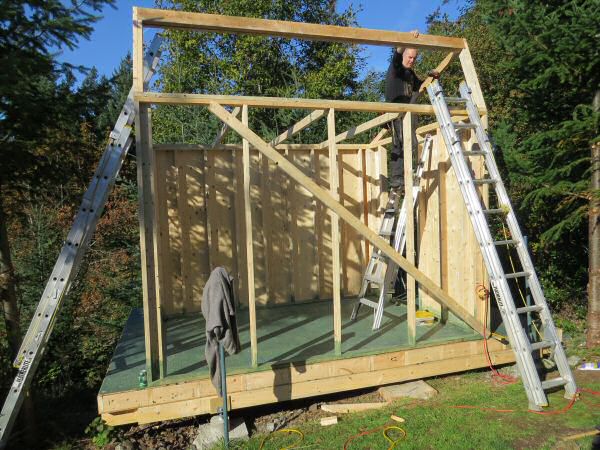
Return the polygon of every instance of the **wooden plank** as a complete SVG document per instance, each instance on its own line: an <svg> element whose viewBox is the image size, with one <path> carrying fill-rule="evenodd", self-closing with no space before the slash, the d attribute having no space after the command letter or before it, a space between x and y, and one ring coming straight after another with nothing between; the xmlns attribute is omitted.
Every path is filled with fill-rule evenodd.
<svg viewBox="0 0 600 450"><path fill-rule="evenodd" d="M378 133L372 140L370 143L372 145L378 145L378 142L386 135L388 131L386 128L382 128Z"/></svg>
<svg viewBox="0 0 600 450"><path fill-rule="evenodd" d="M455 52L449 52L446 56L441 62L434 70L441 74L447 67L453 59L456 54ZM423 92L427 87L427 86L433 82L433 77L427 77L423 82L419 88L419 92Z"/></svg>
<svg viewBox="0 0 600 450"><path fill-rule="evenodd" d="M392 351L385 353L324 361L307 364L299 364L294 367L298 370L290 370L289 364L271 366L268 370L261 370L227 376L228 393L233 396L245 391L248 392L288 385L339 377L351 374L374 373L389 369L397 370L412 366L411 371L416 371L415 376L419 377L419 364L438 361L442 363L449 359L461 359L473 356L484 356L483 340L454 342L427 347ZM158 385L139 390L100 394L98 398L103 400L99 404L101 413L112 413L157 404L188 400L189 399L215 396L215 390L209 378L205 377L187 382ZM506 351L511 352L514 361L514 352L508 347L495 340L488 340L488 349L494 361L496 354Z"/></svg>
<svg viewBox="0 0 600 450"><path fill-rule="evenodd" d="M251 355L251 363L252 367L258 367L258 350L256 324L256 307L255 294L254 271L253 237L252 226L252 219L250 197L250 147L248 142L245 138L243 141L243 159L242 163L243 169L244 216L246 253L247 265L247 278L248 300L250 333ZM248 108L245 104L242 108L242 123L248 127Z"/></svg>
<svg viewBox="0 0 600 450"><path fill-rule="evenodd" d="M487 360L479 344L479 352L441 359L435 359L419 363L401 364L397 362L402 357L395 357L396 363L389 367L374 370L351 372L338 361L332 361L304 366L305 370L291 371L291 376L281 375L276 376L282 383L274 385L272 381L263 387L247 388L231 392L231 408L236 409L295 399L399 382L474 369L487 366ZM185 383L177 386L183 395L164 394L160 396L164 400L160 403L157 396L147 392L148 390L99 396L98 404L109 408L100 410L102 417L111 425L172 419L194 415L210 413L210 403L214 401L214 391L199 395L198 387L203 384L209 386L209 380L203 380ZM514 352L510 349L490 349L490 355L494 364L504 364L514 361ZM270 374L272 379L275 373L268 371L235 376L237 380L228 377L228 389L231 381L238 385L248 385L247 381L258 376ZM141 402L122 401L133 400L138 393L142 393ZM161 386L153 389L172 391L171 386ZM332 377L331 367L340 367ZM313 366L319 366L317 372L312 370ZM427 354L423 349L419 349L421 354ZM350 360L346 360L344 365L348 366ZM289 368L285 368L286 374L290 373ZM197 403L205 403L200 408ZM380 355L389 359L388 355Z"/></svg>
<svg viewBox="0 0 600 450"><path fill-rule="evenodd" d="M161 304L163 308L163 318L183 312L182 250L182 231L180 221L180 208L178 194L178 168L175 164L174 152L164 154L156 168L157 176L159 170L163 177L161 182L157 182L156 190L157 202L157 218L161 238L156 257L158 262L160 272L158 279L163 281L160 287L165 289L161 293Z"/></svg>
<svg viewBox="0 0 600 450"><path fill-rule="evenodd" d="M362 172L362 151L346 151L338 153L340 203L364 224L363 196L361 170ZM341 241L342 285L343 296L356 296L360 291L362 281L363 269L366 265L363 247L365 239L346 223L341 222Z"/></svg>
<svg viewBox="0 0 600 450"><path fill-rule="evenodd" d="M222 141L228 132L229 131L229 127L225 124L223 124L223 125L217 134L211 146L213 148L217 147ZM241 110L240 106L236 107L232 110L232 114L236 117L238 116Z"/></svg>
<svg viewBox="0 0 600 450"><path fill-rule="evenodd" d="M208 241L206 206L205 179L206 175L204 156L204 151L191 153L186 172L186 181L188 196L188 206L190 215L189 222L190 261L191 293L193 301L192 310L196 312L200 310L203 289L210 272Z"/></svg>
<svg viewBox="0 0 600 450"><path fill-rule="evenodd" d="M191 151L216 150L242 151L242 145L238 144L221 144L215 147L209 145L195 144L166 143L164 144L155 144L153 147L156 152L169 151ZM380 145L385 145L391 142L391 138L369 143L337 144L338 150L357 150L363 148L374 151L375 148ZM303 152L321 149L320 144L278 144L275 149L285 151L294 151ZM256 149L252 146L250 146L251 151Z"/></svg>
<svg viewBox="0 0 600 450"><path fill-rule="evenodd" d="M397 113L387 113L363 123L351 128L348 130L335 136L334 141L335 143L339 143L345 140L376 127L377 127L396 119L399 114ZM320 143L321 148L326 148L329 144L329 139Z"/></svg>
<svg viewBox="0 0 600 450"><path fill-rule="evenodd" d="M182 307L181 312L194 312L193 282L192 270L193 258L192 260L191 232L192 212L190 206L190 200L188 192L188 172L190 164L190 157L194 156L188 152L174 152L174 162L177 173L177 204L179 216L181 249L181 268L182 298Z"/></svg>
<svg viewBox="0 0 600 450"><path fill-rule="evenodd" d="M405 200L406 216L406 258L409 263L415 265L415 244L414 240L415 232L414 222L413 183L413 137L412 133L413 123L412 115L409 113L404 116L403 121L403 143L404 165ZM416 342L416 286L415 279L409 274L407 274L407 324L408 342L413 346Z"/></svg>
<svg viewBox="0 0 600 450"><path fill-rule="evenodd" d="M290 127L285 131L271 141L270 144L271 146L275 146L281 143L295 135L304 129L317 120L325 115L326 111L325 109L322 109L313 111L306 116L295 124Z"/></svg>
<svg viewBox="0 0 600 450"><path fill-rule="evenodd" d="M386 402L366 402L364 403L355 403L349 404L345 403L341 404L329 404L321 405L321 410L332 413L338 413L342 414L346 413L361 412L376 409L380 409L390 405Z"/></svg>
<svg viewBox="0 0 600 450"><path fill-rule="evenodd" d="M144 92L144 66L143 61L144 57L143 44L143 24L139 14L141 9L137 7L133 7L133 44L132 55L133 68L132 66L133 83L132 88L134 92ZM136 119L138 116L138 111L136 108Z"/></svg>
<svg viewBox="0 0 600 450"><path fill-rule="evenodd" d="M487 114L487 109L481 88L469 48L465 39L464 48L460 53L459 57L467 85L469 86L472 92L472 97L481 114Z"/></svg>
<svg viewBox="0 0 600 450"><path fill-rule="evenodd" d="M220 33L235 33L274 36L307 40L331 41L358 44L375 45L392 47L405 46L420 49L462 49L465 45L465 40L459 38L422 34L415 37L414 33L352 27L347 27L287 21L261 19L169 10L138 8L138 16L145 26L164 28L177 28L212 31Z"/></svg>
<svg viewBox="0 0 600 450"><path fill-rule="evenodd" d="M155 188L152 168L154 164L154 153L152 149L152 144L149 107L135 103L136 115L135 119L136 127L137 170L139 197L140 244L144 314L144 325L146 368L150 381L161 379L166 370L165 344L163 333L159 288L159 284L156 280L157 264L155 249L157 238L156 224L154 218L155 214L154 201Z"/></svg>
<svg viewBox="0 0 600 450"><path fill-rule="evenodd" d="M414 277L416 282L420 283L437 301L446 305L459 317L475 330L481 334L483 325L471 315L454 299L441 289L432 281L391 247L388 242L366 226L357 218L340 204L332 195L320 187L265 142L251 130L245 126L220 105L214 103L209 106L209 110L223 121L228 123L236 132L245 138L292 178L310 191L317 199L347 222L360 234L365 237L396 263L401 268Z"/></svg>
<svg viewBox="0 0 600 450"><path fill-rule="evenodd" d="M332 108L338 111L354 111L384 113L395 113L410 112L434 116L433 106L429 105L398 103L368 102L358 101L291 98L244 96L174 93L144 92L135 94L134 99L140 103L186 105L203 105L207 106L213 103L232 106L242 106L246 104L250 107L281 109L314 109ZM449 110L456 115L466 115L467 111L460 107L450 106Z"/></svg>
<svg viewBox="0 0 600 450"><path fill-rule="evenodd" d="M341 336L342 332L341 307L341 289L340 282L341 278L340 267L340 247L339 218L335 211L330 210L331 222L332 257L333 277L332 281L333 291L334 344L336 356L341 354ZM338 173L339 168L338 155L335 140L335 109L330 109L328 113L327 120L329 147L328 145L329 167L329 192L334 201L339 201L338 184L339 186ZM305 179L312 181L305 176Z"/></svg>

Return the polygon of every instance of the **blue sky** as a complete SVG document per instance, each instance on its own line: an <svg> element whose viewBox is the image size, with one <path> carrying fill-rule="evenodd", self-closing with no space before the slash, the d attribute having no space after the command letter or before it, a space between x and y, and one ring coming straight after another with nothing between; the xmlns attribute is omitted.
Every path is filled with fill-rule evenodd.
<svg viewBox="0 0 600 450"><path fill-rule="evenodd" d="M132 47L132 34L131 19L133 6L154 7L154 0L117 0L117 9L107 8L101 13L104 17L96 25L90 40L81 41L78 48L73 51L64 51L58 59L77 65L82 65L90 68L94 65L102 75L110 76L123 58ZM357 20L360 27L405 31L417 29L424 33L426 29L425 18L441 4L442 0L338 0L338 10L344 10L351 4L356 8L361 7ZM380 71L386 70L389 48L370 46L365 48L368 68ZM452 17L456 17L460 6L465 2L461 0L451 0L441 8Z"/></svg>

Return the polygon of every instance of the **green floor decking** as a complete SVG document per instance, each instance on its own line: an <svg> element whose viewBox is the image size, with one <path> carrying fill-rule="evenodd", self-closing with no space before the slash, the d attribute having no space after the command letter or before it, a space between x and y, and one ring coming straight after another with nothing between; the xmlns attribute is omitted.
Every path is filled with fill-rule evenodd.
<svg viewBox="0 0 600 450"><path fill-rule="evenodd" d="M333 337L333 314L331 301L307 302L257 310L257 322L259 370L265 370L277 363L289 363L312 362L335 359ZM372 332L373 314L371 309L363 306L356 322L349 321L354 299L344 299L342 303L342 358L393 351L408 348L405 306L387 305L381 327L377 332ZM167 377L164 382L203 378L209 374L204 355L204 320L199 312L185 316L171 319L166 322L167 344ZM138 374L145 366L145 357L142 309L136 309L131 314L115 351L99 394L125 391L138 388ZM417 327L417 346L428 346L443 343L478 339L479 335L471 329L452 323ZM248 315L247 309L238 313L238 327L242 349L239 354L227 357L227 373L251 372Z"/></svg>

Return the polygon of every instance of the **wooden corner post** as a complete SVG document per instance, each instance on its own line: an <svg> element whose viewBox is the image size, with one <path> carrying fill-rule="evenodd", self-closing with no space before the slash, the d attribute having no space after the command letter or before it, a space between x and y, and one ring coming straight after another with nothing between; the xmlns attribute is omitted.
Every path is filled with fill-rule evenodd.
<svg viewBox="0 0 600 450"><path fill-rule="evenodd" d="M336 355L341 355L341 337L342 333L341 318L341 282L340 259L340 242L339 217L334 210L330 210L331 222L332 262L332 273L334 330L334 346ZM335 125L335 111L332 107L328 113L327 121L328 137L329 159L329 172L330 192L332 197L339 202L338 187L338 164Z"/></svg>

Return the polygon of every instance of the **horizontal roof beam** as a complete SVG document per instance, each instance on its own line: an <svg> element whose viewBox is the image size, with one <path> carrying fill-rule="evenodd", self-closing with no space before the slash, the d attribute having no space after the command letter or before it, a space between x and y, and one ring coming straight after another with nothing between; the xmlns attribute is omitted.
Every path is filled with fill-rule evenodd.
<svg viewBox="0 0 600 450"><path fill-rule="evenodd" d="M252 34L308 40L331 41L347 43L395 47L399 46L430 50L448 50L465 48L465 41L461 38L421 34L416 37L410 32L404 32L306 23L220 15L169 10L142 8L134 8L137 12L137 17L144 27L170 28L227 33Z"/></svg>
<svg viewBox="0 0 600 450"><path fill-rule="evenodd" d="M207 106L212 102L235 107L245 105L251 107L279 109L326 109L333 108L339 111L354 111L388 113L394 113L411 112L419 114L434 115L434 111L432 105L420 104L373 102L339 100L331 100L296 98L263 97L251 96L223 95L194 94L174 93L140 92L135 94L135 100L141 103L154 104L197 105L203 105ZM448 107L453 114L467 115L467 111L461 106Z"/></svg>

